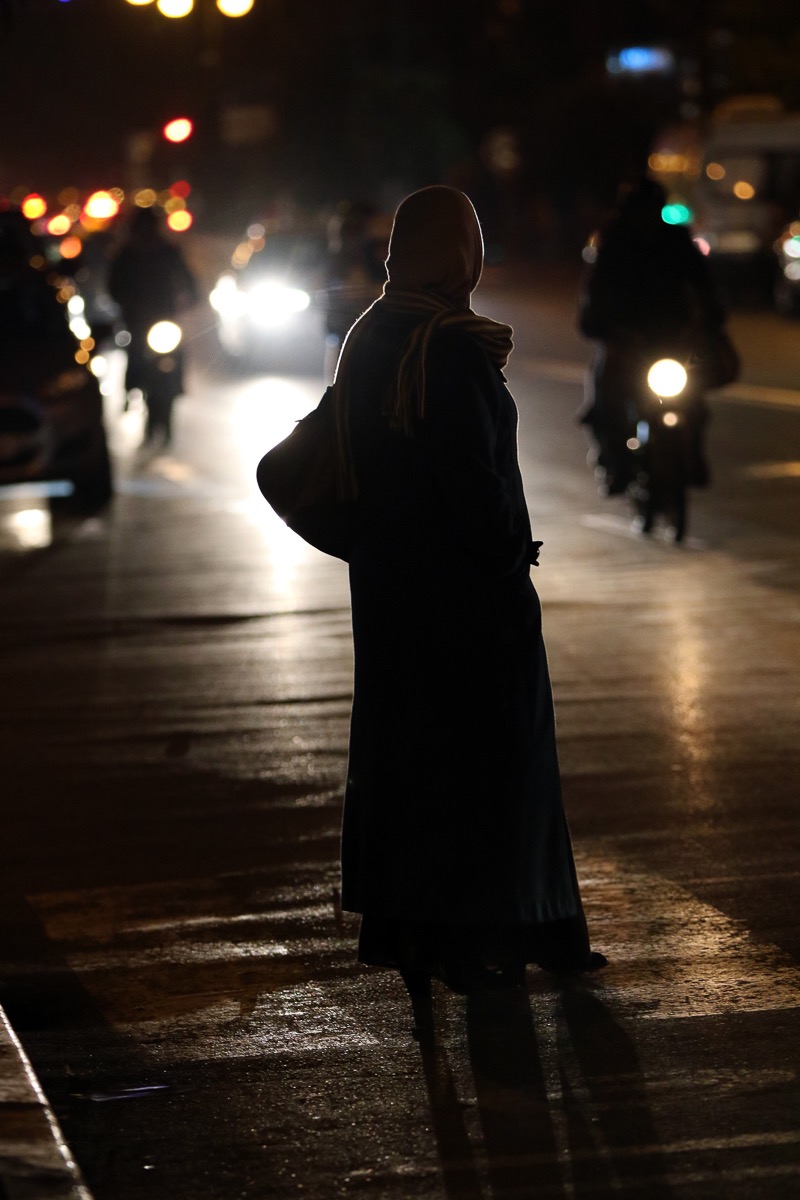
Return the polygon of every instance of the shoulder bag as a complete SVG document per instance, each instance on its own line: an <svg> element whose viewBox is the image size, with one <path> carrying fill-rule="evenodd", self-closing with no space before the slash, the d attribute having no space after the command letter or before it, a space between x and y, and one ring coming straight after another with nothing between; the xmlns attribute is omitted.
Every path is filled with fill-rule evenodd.
<svg viewBox="0 0 800 1200"><path fill-rule="evenodd" d="M332 388L328 388L316 409L298 422L291 434L265 454L257 467L257 482L262 495L290 528L311 545L327 554L349 561L352 538L355 501L343 499L339 485L338 459Z"/></svg>

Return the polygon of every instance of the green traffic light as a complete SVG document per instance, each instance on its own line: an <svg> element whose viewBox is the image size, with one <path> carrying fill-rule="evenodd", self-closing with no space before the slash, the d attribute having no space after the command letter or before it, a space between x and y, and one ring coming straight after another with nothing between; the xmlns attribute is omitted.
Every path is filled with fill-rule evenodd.
<svg viewBox="0 0 800 1200"><path fill-rule="evenodd" d="M693 214L690 208L686 205L682 203L669 203L662 208L661 213L662 220L669 225L682 225L689 224L693 218Z"/></svg>

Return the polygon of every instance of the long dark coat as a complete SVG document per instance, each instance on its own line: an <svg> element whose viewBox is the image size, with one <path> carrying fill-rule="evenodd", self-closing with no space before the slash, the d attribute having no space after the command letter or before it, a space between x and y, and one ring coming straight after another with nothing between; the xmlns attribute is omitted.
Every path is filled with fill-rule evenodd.
<svg viewBox="0 0 800 1200"><path fill-rule="evenodd" d="M539 600L530 579L531 533L517 458L517 412L502 376L473 336L455 329L437 333L428 356L424 414L411 437L391 429L383 401L414 318L374 312L348 363L352 449L360 490L360 523L350 563L355 661L355 687L343 830L343 905L347 910L400 920L474 926L513 925L572 917L581 911L572 854L562 806L550 685L542 637Z"/></svg>

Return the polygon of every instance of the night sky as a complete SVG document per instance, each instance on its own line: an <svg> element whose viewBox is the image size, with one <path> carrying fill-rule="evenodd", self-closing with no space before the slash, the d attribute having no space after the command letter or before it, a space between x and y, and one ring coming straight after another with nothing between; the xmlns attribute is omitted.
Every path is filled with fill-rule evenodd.
<svg viewBox="0 0 800 1200"><path fill-rule="evenodd" d="M140 131L157 131L168 117L186 113L198 122L188 166L206 181L210 211L220 202L214 191L223 176L238 191L292 193L301 204L324 204L346 194L370 195L380 204L404 189L441 178L506 203L512 191L530 203L549 203L576 211L606 203L621 175L643 165L654 129L694 111L701 113L732 90L768 90L799 107L800 6L789 0L570 0L263 0L256 0L253 12L239 21L223 18L210 0L197 0L193 16L169 21L152 6L135 8L121 0L4 0L10 19L0 38L0 79L6 116L0 141L0 192L22 185L45 192L71 184L86 189L125 184L129 137ZM658 42L674 49L677 67L672 78L633 82L608 79L607 53L628 44ZM234 149L220 143L221 114L236 106L255 104L268 110L270 134L258 144ZM513 173L502 178L487 159L487 139L495 130L510 132L520 160ZM176 159L155 169L167 175L188 163Z"/></svg>

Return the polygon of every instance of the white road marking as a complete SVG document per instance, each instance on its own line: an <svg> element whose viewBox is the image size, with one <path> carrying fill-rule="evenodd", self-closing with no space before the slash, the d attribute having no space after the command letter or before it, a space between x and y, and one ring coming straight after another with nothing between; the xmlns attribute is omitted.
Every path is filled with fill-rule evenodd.
<svg viewBox="0 0 800 1200"><path fill-rule="evenodd" d="M757 384L741 381L712 392L713 403L731 402L785 409L800 409L800 390ZM513 362L538 375L556 382L575 384L584 384L589 365L567 360L556 360L520 355Z"/></svg>
<svg viewBox="0 0 800 1200"><path fill-rule="evenodd" d="M754 463L744 468L743 473L747 478L766 479L777 479L800 478L800 461L769 461L768 462Z"/></svg>
<svg viewBox="0 0 800 1200"><path fill-rule="evenodd" d="M714 393L714 400L740 402L747 404L787 409L800 409L800 390L782 388L739 382L728 386Z"/></svg>

